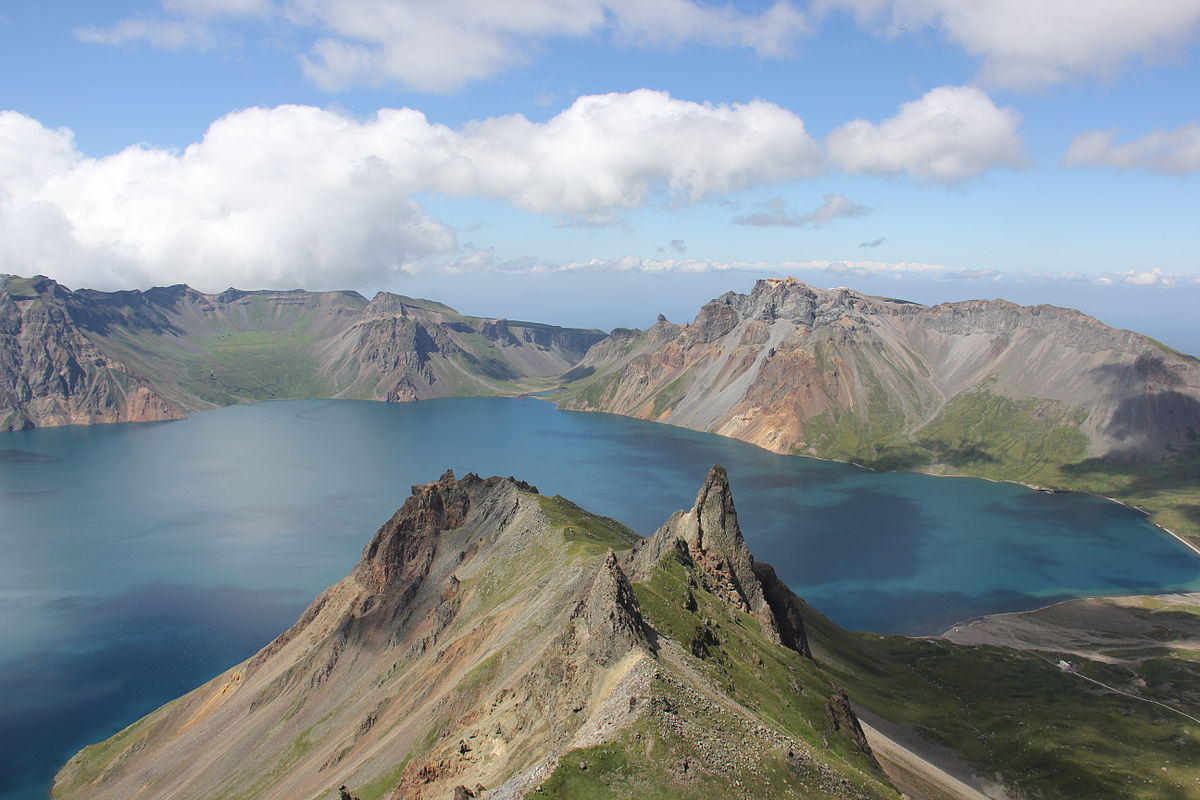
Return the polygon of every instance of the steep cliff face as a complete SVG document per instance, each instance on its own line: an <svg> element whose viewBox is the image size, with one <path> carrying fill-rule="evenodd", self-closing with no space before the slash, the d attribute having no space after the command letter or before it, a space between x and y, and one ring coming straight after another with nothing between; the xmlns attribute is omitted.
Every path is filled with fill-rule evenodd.
<svg viewBox="0 0 1200 800"><path fill-rule="evenodd" d="M0 277L0 430L52 425L179 418L186 412L252 400L303 397L340 397L397 401L463 395L513 394L547 385L543 379L570 368L604 333L529 323L467 317L441 304L383 293L370 302L354 292L254 291L231 290L210 296L182 285L124 292L72 291L47 278Z"/></svg>
<svg viewBox="0 0 1200 800"><path fill-rule="evenodd" d="M589 347L604 338L604 333L507 320L489 320L463 316L443 305L380 292L364 309L361 317L325 349L324 360L356 366L354 374L344 373L350 382L335 394L401 401L460 395L484 395L520 391L523 379L553 377L572 367L586 352Z"/></svg>
<svg viewBox="0 0 1200 800"><path fill-rule="evenodd" d="M823 291L790 279L759 281L749 295L728 293L705 305L690 325L674 325L661 320L645 332L628 332L601 342L568 376L562 406L621 413L736 437L781 452L849 459L886 467L996 465L1030 477L1050 465L1115 454L1154 459L1195 442L1200 432L1200 363L1132 332L1113 329L1076 311L1048 306L1022 307L1003 301L972 301L931 306L865 296L847 289Z"/></svg>
<svg viewBox="0 0 1200 800"><path fill-rule="evenodd" d="M348 577L323 592L293 627L252 658L71 760L54 782L54 798L261 798L336 797L339 786L364 799L575 797L602 786L615 796L899 798L856 735L848 703L833 725L826 700L839 691L810 658L780 644L780 630L795 636L794 621L778 620L762 584L740 534L723 469L712 471L690 512L678 514L648 540L514 479L444 476L421 487L377 533ZM773 675L786 676L787 686L770 686ZM743 662L736 680L722 676Z"/></svg>
<svg viewBox="0 0 1200 800"><path fill-rule="evenodd" d="M183 417L183 409L170 401L149 381L132 371L127 365L98 349L63 305L61 288L49 281L22 281L0 277L0 431L37 426L176 419Z"/></svg>

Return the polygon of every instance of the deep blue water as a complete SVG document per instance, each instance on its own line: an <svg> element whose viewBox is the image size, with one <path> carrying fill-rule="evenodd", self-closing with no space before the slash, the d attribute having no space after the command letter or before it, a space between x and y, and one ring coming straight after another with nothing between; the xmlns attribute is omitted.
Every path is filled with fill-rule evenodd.
<svg viewBox="0 0 1200 800"><path fill-rule="evenodd" d="M346 574L373 533L409 495L409 485L434 480L444 469L516 476L649 534L676 509L687 508L712 463L727 467L744 531L757 558L770 562L795 590L842 625L858 629L930 634L981 613L1031 608L1071 596L1200 589L1200 559L1131 510L1092 496L1043 494L1012 485L909 474L872 473L844 464L780 456L729 439L616 416L562 412L537 399L455 399L400 405L347 401L287 401L241 406L198 414L182 422L61 428L0 435L0 800L41 800L55 768L81 746L98 740L251 654L292 622L317 592Z"/></svg>

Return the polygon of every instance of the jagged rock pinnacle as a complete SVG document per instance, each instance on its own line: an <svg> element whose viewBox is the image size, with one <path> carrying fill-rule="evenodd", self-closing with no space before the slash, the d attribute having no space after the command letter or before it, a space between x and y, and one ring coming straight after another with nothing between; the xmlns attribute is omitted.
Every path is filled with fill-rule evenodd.
<svg viewBox="0 0 1200 800"><path fill-rule="evenodd" d="M697 495L695 505L687 513L677 512L652 536L642 544L634 557L633 566L639 577L647 575L667 551L681 542L692 560L704 574L710 591L730 604L759 618L772 638L781 642L778 625L754 569L753 559L741 533L726 471L719 465L714 465L710 470Z"/></svg>
<svg viewBox="0 0 1200 800"><path fill-rule="evenodd" d="M620 566L614 552L610 549L599 568L586 602L585 611L594 660L603 667L618 660L630 650L636 647L646 647L645 626L633 588Z"/></svg>

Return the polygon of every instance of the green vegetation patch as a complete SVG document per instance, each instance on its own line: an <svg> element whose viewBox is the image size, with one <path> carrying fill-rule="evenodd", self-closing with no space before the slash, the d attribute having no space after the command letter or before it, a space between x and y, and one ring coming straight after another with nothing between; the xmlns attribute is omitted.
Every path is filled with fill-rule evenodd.
<svg viewBox="0 0 1200 800"><path fill-rule="evenodd" d="M317 362L312 352L315 336L293 331L264 331L229 332L216 335L204 341L205 352L181 354L188 368L190 387L198 388L197 395L210 401L223 395L244 400L264 400L280 398L304 398L328 396L331 392L327 382L320 377Z"/></svg>
<svg viewBox="0 0 1200 800"><path fill-rule="evenodd" d="M600 409L622 377L622 372L615 371L608 373L594 375L579 381L567 391L563 393L562 400L568 408Z"/></svg>
<svg viewBox="0 0 1200 800"><path fill-rule="evenodd" d="M875 415L873 411L865 415L831 408L823 415L809 419L804 423L804 436L809 444L807 452L820 457L852 462L874 469L889 470L913 470L922 468L932 463L932 456L906 439L902 434L902 421L894 414ZM876 403L876 395L872 395L872 408Z"/></svg>
<svg viewBox="0 0 1200 800"><path fill-rule="evenodd" d="M930 740L955 748L984 775L999 775L1023 797L1048 800L1179 800L1194 797L1200 777L1200 730L1184 718L1146 702L1105 691L1055 666L1053 656L987 646L959 646L940 640L844 633L826 622L818 623L820 652L828 670L850 688L853 699L887 719L910 724ZM1079 671L1115 681L1120 676L1105 673L1105 665L1083 661Z"/></svg>
<svg viewBox="0 0 1200 800"><path fill-rule="evenodd" d="M921 430L919 444L936 456L939 462L977 476L996 479L1042 482L1055 482L1061 465L1085 458L1089 443L1080 426L1086 418L1086 410L1050 400L1015 399L981 388L954 397L935 419Z"/></svg>
<svg viewBox="0 0 1200 800"><path fill-rule="evenodd" d="M652 412L652 417L658 419L664 414L673 410L684 397L691 383L691 376L685 372L658 392L654 397Z"/></svg>
<svg viewBox="0 0 1200 800"><path fill-rule="evenodd" d="M372 781L351 790L351 794L358 797L362 800L383 800L399 781L412 758L414 754L410 753L402 761Z"/></svg>
<svg viewBox="0 0 1200 800"><path fill-rule="evenodd" d="M18 300L32 299L40 296L37 290L35 282L31 279L13 275L6 278L0 283L0 289L8 293L13 299Z"/></svg>
<svg viewBox="0 0 1200 800"><path fill-rule="evenodd" d="M707 591L689 586L700 582L694 568L672 553L654 571L649 582L634 586L644 618L657 630L685 646L704 663L702 668L732 698L746 706L776 728L804 740L857 770L869 769L865 760L849 739L831 735L826 724L826 702L836 687L814 662L789 649L773 643L763 635L760 622L752 616L734 609Z"/></svg>
<svg viewBox="0 0 1200 800"><path fill-rule="evenodd" d="M581 508L563 497L538 495L537 499L551 526L562 530L564 539L572 545L572 556L590 556L601 555L610 549L623 550L632 547L640 538L635 532L611 518L594 514Z"/></svg>
<svg viewBox="0 0 1200 800"><path fill-rule="evenodd" d="M813 662L764 638L758 619L734 609L697 585L699 574L686 556L669 552L647 582L634 585L644 619L661 634L691 648L695 663L727 696L753 711L763 723L803 741L802 756L792 758L784 747L746 747L744 727L752 724L739 713L681 690L666 679L656 679L651 686L651 702L668 711L660 715L649 713L609 742L565 754L553 773L528 796L542 800L610 800L616 798L723 800L730 797L829 798L852 792L864 798L896 798L846 734L833 732L826 719L826 702L835 687ZM824 790L836 773L844 782L839 795Z"/></svg>
<svg viewBox="0 0 1200 800"><path fill-rule="evenodd" d="M87 784L95 782L125 753L132 747L146 741L157 733L165 723L165 707L158 713L145 717L129 726L108 739L85 748L74 756L60 775L70 778L61 785L56 784L51 796L60 796L64 793L74 794Z"/></svg>
<svg viewBox="0 0 1200 800"><path fill-rule="evenodd" d="M549 776L526 797L536 800L727 800L731 798L802 798L814 800L846 796L828 792L819 787L830 784L830 777L811 762L790 758L785 751L748 749L732 732L723 742L720 738L706 739L706 746L722 748L721 756L737 762L735 767L717 768L696 743L694 735L709 737L714 729L704 727L704 710L664 681L656 681L652 688L653 697L677 710L683 719L684 733L645 717L609 742L567 753ZM896 799L897 795L880 783L869 781L851 781L856 797ZM728 732L737 727L736 720L728 716L719 722Z"/></svg>

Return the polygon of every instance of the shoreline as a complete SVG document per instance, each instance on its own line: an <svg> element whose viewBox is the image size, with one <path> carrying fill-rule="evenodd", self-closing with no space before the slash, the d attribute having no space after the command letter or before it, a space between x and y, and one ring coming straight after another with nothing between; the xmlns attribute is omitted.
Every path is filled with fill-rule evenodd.
<svg viewBox="0 0 1200 800"><path fill-rule="evenodd" d="M646 419L618 412L595 409L562 409L552 397L527 395L531 398L554 403L556 409L588 413L603 413L667 425L700 433L707 433L747 444L777 455L845 464L870 472L901 474L905 473L927 475L931 477L982 480L999 484L1017 485L1040 493L1051 494L1075 494L1101 498L1137 512L1147 519L1148 523L1178 541L1200 559L1200 542L1195 542L1152 520L1152 512L1134 504L1100 493L1077 489L1045 487L1023 481L957 474L947 474L921 470L881 470L854 461L793 453L782 453L751 441L711 431L704 431L660 420Z"/></svg>
<svg viewBox="0 0 1200 800"><path fill-rule="evenodd" d="M1104 494L1074 489L1060 489L1041 486L1022 481L956 474L944 474L921 470L881 470L848 460L791 453L781 453L759 444L736 437L710 431L704 431L660 420L647 420L632 415L598 409L563 409L552 395L562 387L555 387L551 389L517 394L498 394L491 397L514 399L527 399L551 403L556 410L586 413L602 413L650 422L717 436L746 444L777 455L791 457L846 464L865 471L900 474L906 472L940 478L952 478L987 481L992 483L1016 485L1038 492L1053 494L1078 494L1101 498L1137 512L1143 516L1149 524L1163 532L1182 545L1194 555L1200 559L1200 543L1191 540L1152 520L1152 513L1141 507ZM294 399L315 399L338 400L347 398L274 398L267 400L256 400L230 404L234 406ZM230 406L217 406L210 409L201 409L189 412L181 419L185 419L192 414L225 408ZM177 421L181 420L148 420L123 424L138 424ZM990 615L983 615L970 620L965 620L950 627L961 626ZM78 423L79 428L102 424L122 424L122 423ZM69 426L35 426L31 429L48 428L60 428ZM1109 597L1134 597L1140 594L1109 595ZM999 613L1028 613L1028 611L998 612ZM384 400L368 400L368 402L392 402ZM1038 608L1045 608L1058 604L1055 602ZM431 400L452 398L430 398Z"/></svg>
<svg viewBox="0 0 1200 800"><path fill-rule="evenodd" d="M932 636L906 636L905 638L915 639L944 638L953 631L965 629L978 622L989 619L1038 613L1058 606L1082 601L1095 600L1117 600L1142 597L1158 598L1183 595L1188 596L1192 595L1200 597L1200 591L1193 592L1181 591L1173 591L1150 594L1111 594L1075 597L1057 601L1038 607L1021 611L1009 611L984 614L955 624L947 628L940 633Z"/></svg>

